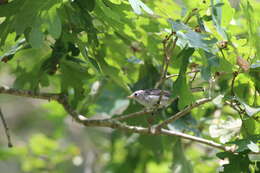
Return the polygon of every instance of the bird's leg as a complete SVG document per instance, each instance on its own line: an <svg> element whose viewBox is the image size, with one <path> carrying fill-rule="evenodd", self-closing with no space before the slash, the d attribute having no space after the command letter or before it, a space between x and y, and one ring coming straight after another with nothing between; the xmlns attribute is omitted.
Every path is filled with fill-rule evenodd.
<svg viewBox="0 0 260 173"><path fill-rule="evenodd" d="M150 117L149 116L146 120L148 124L148 129L153 135L156 131L156 130L153 124L155 116L156 113L158 109L157 108L153 109L153 110Z"/></svg>
<svg viewBox="0 0 260 173"><path fill-rule="evenodd" d="M155 113L153 111L151 114L151 116L150 116L146 119L149 127L153 124L154 118Z"/></svg>

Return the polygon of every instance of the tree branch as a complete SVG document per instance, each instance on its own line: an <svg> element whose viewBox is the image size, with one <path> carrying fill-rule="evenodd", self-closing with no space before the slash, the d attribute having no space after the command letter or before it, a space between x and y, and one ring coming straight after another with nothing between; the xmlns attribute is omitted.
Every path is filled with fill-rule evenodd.
<svg viewBox="0 0 260 173"><path fill-rule="evenodd" d="M179 132L170 130L162 129L161 128L161 133L165 135L172 136L176 136L186 139L193 141L195 141L212 147L220 149L226 151L231 151L231 148L229 147L227 147L213 141L209 140L194 136Z"/></svg>
<svg viewBox="0 0 260 173"><path fill-rule="evenodd" d="M128 125L118 121L123 120L137 116L143 114L147 114L151 112L146 111L142 111L121 116L116 118L100 119L94 119L86 118L85 116L79 115L76 111L72 109L67 100L67 96L62 94L40 93L36 93L34 92L15 89L4 87L0 87L0 94L5 94L35 98L49 100L55 100L63 105L64 109L72 116L74 120L83 125L89 127L107 127L115 129L119 129L127 132L143 134L156 135L178 136L182 138L197 142L219 149L226 151L234 152L229 149L229 148L210 140L208 140L183 133L171 130L161 129L158 131L153 131L149 128ZM182 111L169 119L165 121L160 125L161 127L176 119L176 117L179 118L187 113L192 109L200 105L210 101L212 99L202 99L186 108Z"/></svg>
<svg viewBox="0 0 260 173"><path fill-rule="evenodd" d="M108 120L104 122L103 120L95 121L95 122L91 120L84 117L81 118L81 123L85 125L86 126L96 126L109 127L114 129L118 129L129 132L133 132L141 134L158 135L177 136L186 139L204 144L212 147L226 151L231 151L230 148L222 145L213 141L190 135L180 132L170 130L162 129L159 131L151 131L150 128L146 128L137 126L132 126L121 123L117 121L112 120Z"/></svg>
<svg viewBox="0 0 260 173"><path fill-rule="evenodd" d="M120 121L136 117L142 115L144 115L152 113L154 111L150 110L151 111L143 110L145 111L141 111L132 113L125 115L120 116L112 118L114 120Z"/></svg>
<svg viewBox="0 0 260 173"><path fill-rule="evenodd" d="M188 113L194 108L195 108L201 105L211 101L213 99L209 98L204 98L202 99L201 99L197 101L193 104L187 107L181 111L175 114L169 118L159 124L155 127L157 131L158 130L160 129L164 126L174 121L175 121Z"/></svg>
<svg viewBox="0 0 260 173"><path fill-rule="evenodd" d="M235 96L234 89L234 83L236 78L238 74L238 73L236 70L234 73L233 71L233 76L231 86L231 95L234 96Z"/></svg>
<svg viewBox="0 0 260 173"><path fill-rule="evenodd" d="M8 147L12 148L11 147L13 146L11 141L11 137L9 131L9 129L6 122L3 114L1 108L0 109L0 115L5 131L5 132L7 139L8 143Z"/></svg>
<svg viewBox="0 0 260 173"><path fill-rule="evenodd" d="M58 100L61 95L62 94L50 93L37 93L35 92L22 90L11 88L4 86L0 86L0 93L12 95L19 96L34 98L47 100L51 101L49 100Z"/></svg>

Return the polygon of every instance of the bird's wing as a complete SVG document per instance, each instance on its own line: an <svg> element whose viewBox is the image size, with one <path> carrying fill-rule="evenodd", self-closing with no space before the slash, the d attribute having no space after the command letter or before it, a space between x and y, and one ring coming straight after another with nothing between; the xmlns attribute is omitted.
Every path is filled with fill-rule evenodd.
<svg viewBox="0 0 260 173"><path fill-rule="evenodd" d="M161 94L162 91L163 93L162 94L167 97L171 97L169 96L171 95L169 91L162 90L158 89L147 89L146 91L145 89L145 94L153 95L157 95L157 96Z"/></svg>

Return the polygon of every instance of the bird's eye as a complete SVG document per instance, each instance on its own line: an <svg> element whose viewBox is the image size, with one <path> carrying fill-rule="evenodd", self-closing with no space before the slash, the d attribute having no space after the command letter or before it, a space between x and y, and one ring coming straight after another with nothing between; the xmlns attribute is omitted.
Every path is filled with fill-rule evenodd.
<svg viewBox="0 0 260 173"><path fill-rule="evenodd" d="M135 93L134 96L137 96L139 94Z"/></svg>

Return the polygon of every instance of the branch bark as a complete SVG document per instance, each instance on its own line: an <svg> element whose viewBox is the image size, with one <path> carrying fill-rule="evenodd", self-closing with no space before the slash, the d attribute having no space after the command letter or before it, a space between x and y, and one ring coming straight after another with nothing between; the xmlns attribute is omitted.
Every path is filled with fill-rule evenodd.
<svg viewBox="0 0 260 173"><path fill-rule="evenodd" d="M0 109L0 115L5 131L5 132L7 139L8 143L8 147L12 148L11 147L13 146L11 141L11 137L9 131L9 129L6 122L3 114L1 108Z"/></svg>
<svg viewBox="0 0 260 173"><path fill-rule="evenodd" d="M120 121L132 118L143 115L149 114L153 112L154 111L149 111L143 110L145 111L141 111L132 113L125 115L119 116L111 119Z"/></svg>
<svg viewBox="0 0 260 173"><path fill-rule="evenodd" d="M135 117L141 115L151 113L148 111L142 111L121 116L116 118L100 119L95 119L87 118L83 115L79 115L75 110L73 110L68 102L66 95L53 93L36 93L29 91L14 89L6 87L0 87L0 94L6 94L27 97L41 99L50 100L54 100L60 103L64 108L72 117L75 121L85 126L92 127L106 127L126 131L132 133L155 135L180 136L179 137L204 144L212 147L226 151L232 151L227 147L210 140L208 140L183 133L171 130L167 130L162 128L158 131L156 130L154 131L149 128L128 125L119 121L119 120L123 120ZM177 117L179 118L189 112L193 108L210 101L210 99L203 99L186 108L182 111L169 119L158 125L162 127L170 122L174 121Z"/></svg>

